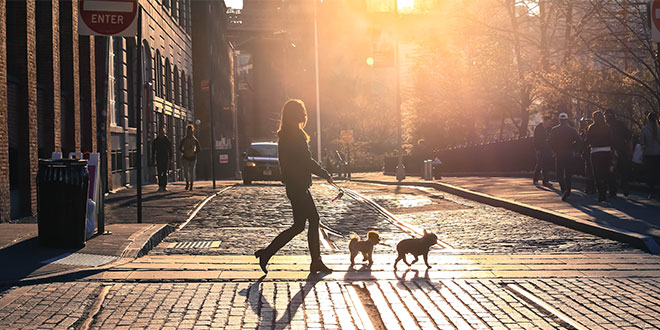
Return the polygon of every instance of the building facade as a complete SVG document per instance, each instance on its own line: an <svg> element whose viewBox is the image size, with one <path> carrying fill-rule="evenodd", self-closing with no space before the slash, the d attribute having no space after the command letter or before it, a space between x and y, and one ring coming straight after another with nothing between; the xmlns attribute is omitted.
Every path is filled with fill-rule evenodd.
<svg viewBox="0 0 660 330"><path fill-rule="evenodd" d="M186 124L193 121L193 97L191 0L141 0L141 40L131 37L82 36L78 34L78 0L40 0L12 1L0 0L0 222L37 215L36 177L39 158L49 158L54 151L66 156L71 152L100 152L102 161L102 179L108 191L135 183L137 158L138 93L142 93L144 143L143 148L144 182L155 182L155 169L151 166L151 143L160 127L164 127L176 150ZM179 155L175 152L170 179L180 179L182 174ZM142 61L139 60L138 46L142 47Z"/></svg>
<svg viewBox="0 0 660 330"><path fill-rule="evenodd" d="M4 1L0 3L0 221L35 215L37 210L36 179L39 158L50 157L52 152L89 152L98 151L95 67L97 57L96 44L99 38L77 35L77 1L46 0Z"/></svg>
<svg viewBox="0 0 660 330"><path fill-rule="evenodd" d="M162 127L173 144L174 155L168 180L181 180L183 175L180 156L177 151L179 142L183 136L185 125L193 121L191 7L191 0L140 0L142 10L140 26L141 31L142 61L138 61L137 39L130 37L109 37L107 73L108 81L107 115L109 150L108 161L109 177L108 190L115 189L136 183L137 151L137 125L138 93L142 92L141 98L143 130L143 182L155 182L155 167L151 155L151 144ZM142 73L142 86L140 86L140 73Z"/></svg>

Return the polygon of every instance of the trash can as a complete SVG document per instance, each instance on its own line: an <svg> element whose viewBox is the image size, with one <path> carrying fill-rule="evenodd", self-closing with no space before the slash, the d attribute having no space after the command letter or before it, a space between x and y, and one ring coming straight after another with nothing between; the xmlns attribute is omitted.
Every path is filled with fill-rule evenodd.
<svg viewBox="0 0 660 330"><path fill-rule="evenodd" d="M62 159L40 159L37 177L38 219L38 230L39 242L41 246L61 248L79 248L84 247L86 238L86 218L89 177L86 160Z"/></svg>

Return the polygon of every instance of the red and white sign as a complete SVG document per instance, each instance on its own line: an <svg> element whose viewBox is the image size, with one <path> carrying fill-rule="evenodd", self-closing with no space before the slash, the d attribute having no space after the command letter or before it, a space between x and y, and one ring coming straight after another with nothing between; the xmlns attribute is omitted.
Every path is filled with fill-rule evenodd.
<svg viewBox="0 0 660 330"><path fill-rule="evenodd" d="M219 157L219 163L224 164L228 164L229 162L229 158L228 154L220 154Z"/></svg>
<svg viewBox="0 0 660 330"><path fill-rule="evenodd" d="M353 131L351 130L342 130L340 134L340 139L342 142L349 143L353 141Z"/></svg>
<svg viewBox="0 0 660 330"><path fill-rule="evenodd" d="M80 35L128 36L128 37L137 35L138 0L79 0L79 8L78 31Z"/></svg>
<svg viewBox="0 0 660 330"><path fill-rule="evenodd" d="M652 40L656 42L660 42L660 0L651 0L650 12L651 18L651 22Z"/></svg>

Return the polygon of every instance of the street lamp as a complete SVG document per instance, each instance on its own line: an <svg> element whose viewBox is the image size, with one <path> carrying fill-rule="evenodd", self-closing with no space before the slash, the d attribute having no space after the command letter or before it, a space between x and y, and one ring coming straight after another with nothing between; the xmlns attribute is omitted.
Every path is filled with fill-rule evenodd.
<svg viewBox="0 0 660 330"><path fill-rule="evenodd" d="M396 74L395 72L396 86L396 108L398 119L397 131L398 149L399 150L398 155L396 171L396 178L399 182L404 180L406 176L405 171L405 167L403 163L402 132L402 118L401 107L400 84L400 72L399 49L399 43L398 36L395 35L394 39L395 43L394 51L395 53L395 66ZM398 22L399 13L398 6L398 0L394 0L394 8L395 18Z"/></svg>

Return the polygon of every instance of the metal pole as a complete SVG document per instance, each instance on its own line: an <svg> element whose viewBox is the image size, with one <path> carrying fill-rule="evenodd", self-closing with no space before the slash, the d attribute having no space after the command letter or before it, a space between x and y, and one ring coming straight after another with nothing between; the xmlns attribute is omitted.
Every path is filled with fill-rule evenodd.
<svg viewBox="0 0 660 330"><path fill-rule="evenodd" d="M397 125L397 130L398 158L396 172L396 179L399 181L403 181L405 178L405 167L403 163L402 132L402 118L401 107L400 84L400 72L399 49L399 44L398 35L395 35L394 39L395 41L395 68L396 92L395 90L396 98L396 108L398 120ZM398 11L398 1L394 0L394 7L395 15L397 23L399 14Z"/></svg>
<svg viewBox="0 0 660 330"><path fill-rule="evenodd" d="M234 50L234 63L233 67L234 71L233 90L233 121L233 126L235 146L235 160L236 164L235 175L236 179L242 179L242 174L240 168L240 149L238 129L238 95L237 91L238 77L238 59L239 51Z"/></svg>
<svg viewBox="0 0 660 330"><path fill-rule="evenodd" d="M141 13L142 11L140 6L138 4L138 30L136 47L137 45L137 58L138 82L139 90L136 96L137 109L136 113L137 119L136 143L137 147L137 171L136 175L137 183L137 222L142 224L142 94L143 90L142 85L143 81L142 72L142 45L141 41L142 37ZM133 89L135 86L131 86Z"/></svg>
<svg viewBox="0 0 660 330"><path fill-rule="evenodd" d="M215 139L214 120L213 97L213 80L209 78L209 105L210 119L211 135L210 133L211 141L211 161L212 175L213 189L216 190L216 182L215 159Z"/></svg>
<svg viewBox="0 0 660 330"><path fill-rule="evenodd" d="M318 43L318 19L317 0L312 0L314 3L314 45L315 67L315 80L316 102L316 117L317 139L317 159L321 159L321 126L320 99L319 76L319 66Z"/></svg>

